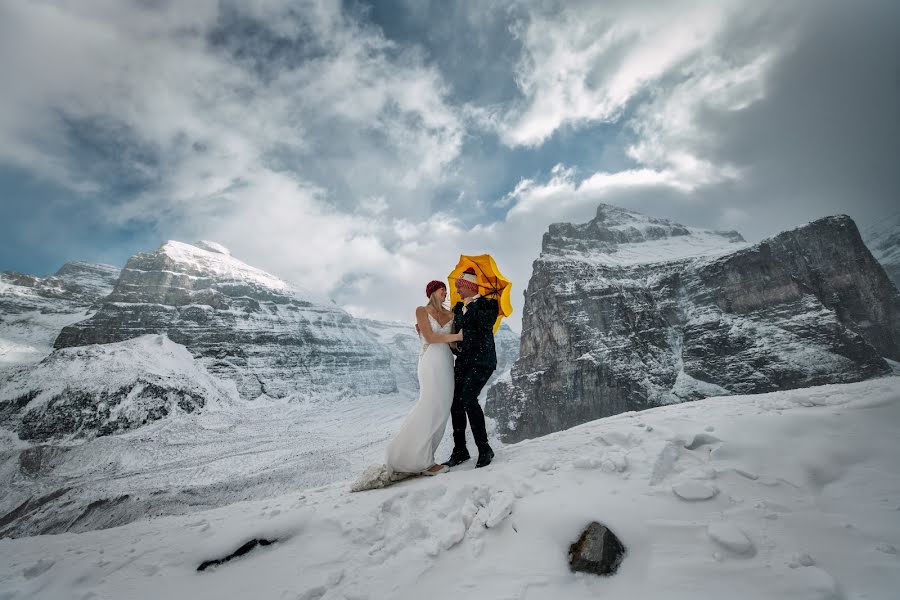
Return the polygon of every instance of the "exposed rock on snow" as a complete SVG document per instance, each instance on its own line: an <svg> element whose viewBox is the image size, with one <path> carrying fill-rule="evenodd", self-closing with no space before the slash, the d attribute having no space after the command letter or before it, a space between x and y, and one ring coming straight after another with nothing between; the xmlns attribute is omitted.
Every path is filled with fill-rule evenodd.
<svg viewBox="0 0 900 600"><path fill-rule="evenodd" d="M218 559L207 560L203 562L198 566L197 571L201 572L213 567L217 566L241 556L245 555L258 546L266 547L274 543L278 540L270 540L264 539L253 539L245 543L232 553L222 558Z"/></svg>
<svg viewBox="0 0 900 600"><path fill-rule="evenodd" d="M595 521L589 524L581 534L578 540L570 547L568 560L571 570L577 572L584 572L606 576L615 574L625 555L626 551L625 547L616 535L605 526Z"/></svg>
<svg viewBox="0 0 900 600"><path fill-rule="evenodd" d="M165 333L174 342L185 345L212 375L235 381L243 398L296 396L311 398L325 394L335 398L348 394L387 393L397 391L397 383L392 373L390 354L360 322L339 308L304 292L276 277L233 258L226 249L209 241L193 245L170 241L155 251L131 256L113 290L94 317L64 328L54 344L58 348L116 342L151 333Z"/></svg>
<svg viewBox="0 0 900 600"><path fill-rule="evenodd" d="M497 421L498 432L508 442L547 434L607 415L711 396L754 393L865 379L891 372L885 358L900 360L900 296L862 241L853 221L843 216L825 218L748 247L737 234L694 229L601 204L595 219L583 225L551 225L526 293L520 356L510 374L488 390L486 413Z"/></svg>

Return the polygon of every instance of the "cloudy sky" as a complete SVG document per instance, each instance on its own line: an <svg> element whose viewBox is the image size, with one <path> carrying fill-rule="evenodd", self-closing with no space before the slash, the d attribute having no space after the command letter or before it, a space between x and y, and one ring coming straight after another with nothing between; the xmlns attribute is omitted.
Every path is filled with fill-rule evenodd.
<svg viewBox="0 0 900 600"><path fill-rule="evenodd" d="M900 2L805 0L791 2L677 1L348 1L0 0L0 269L46 274L72 258L123 265L131 254L156 248L166 239L219 241L244 261L325 294L356 315L409 320L428 279L445 277L460 253L492 252L514 283L517 314L542 234L553 221L588 221L601 201L699 226L740 230L751 242L827 214L847 213L863 227L898 211L900 201Z"/></svg>

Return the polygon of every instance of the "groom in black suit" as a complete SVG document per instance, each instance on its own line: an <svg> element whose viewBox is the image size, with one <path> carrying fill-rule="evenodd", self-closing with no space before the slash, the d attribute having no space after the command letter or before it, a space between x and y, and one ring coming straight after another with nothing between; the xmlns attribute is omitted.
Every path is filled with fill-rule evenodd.
<svg viewBox="0 0 900 600"><path fill-rule="evenodd" d="M454 447L449 460L443 464L452 467L470 459L466 444L467 415L479 453L476 468L487 466L495 455L488 443L484 415L478 400L480 392L496 368L497 362L494 340L493 327L499 312L498 300L480 295L475 270L469 267L456 281L457 290L463 299L453 307L455 332L462 331L464 336L456 351L454 396L451 407Z"/></svg>

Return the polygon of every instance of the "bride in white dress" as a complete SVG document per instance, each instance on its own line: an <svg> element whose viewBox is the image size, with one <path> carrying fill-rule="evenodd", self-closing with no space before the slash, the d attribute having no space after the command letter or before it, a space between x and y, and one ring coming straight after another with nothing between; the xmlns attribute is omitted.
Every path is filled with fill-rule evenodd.
<svg viewBox="0 0 900 600"><path fill-rule="evenodd" d="M389 476L396 474L412 474L435 475L449 470L447 466L436 464L434 459L435 451L443 437L450 412L454 391L454 359L449 344L462 340L462 332L452 333L453 313L443 307L447 292L446 285L439 281L431 281L425 289L429 300L426 306L418 307L416 311L417 328L423 343L418 362L419 399L405 420L396 436L389 444L386 453L386 465Z"/></svg>

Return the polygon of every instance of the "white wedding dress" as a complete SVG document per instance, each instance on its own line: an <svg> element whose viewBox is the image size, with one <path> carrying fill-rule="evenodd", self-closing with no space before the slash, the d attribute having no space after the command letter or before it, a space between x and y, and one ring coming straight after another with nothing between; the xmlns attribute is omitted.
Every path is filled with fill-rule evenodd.
<svg viewBox="0 0 900 600"><path fill-rule="evenodd" d="M398 473L419 473L435 464L435 452L444 435L454 394L454 359L448 343L430 344L424 341L418 360L419 399L403 423L399 431L386 450L386 465L389 476ZM429 313L428 318L433 331L439 334L450 334L452 327L452 320L442 327Z"/></svg>

